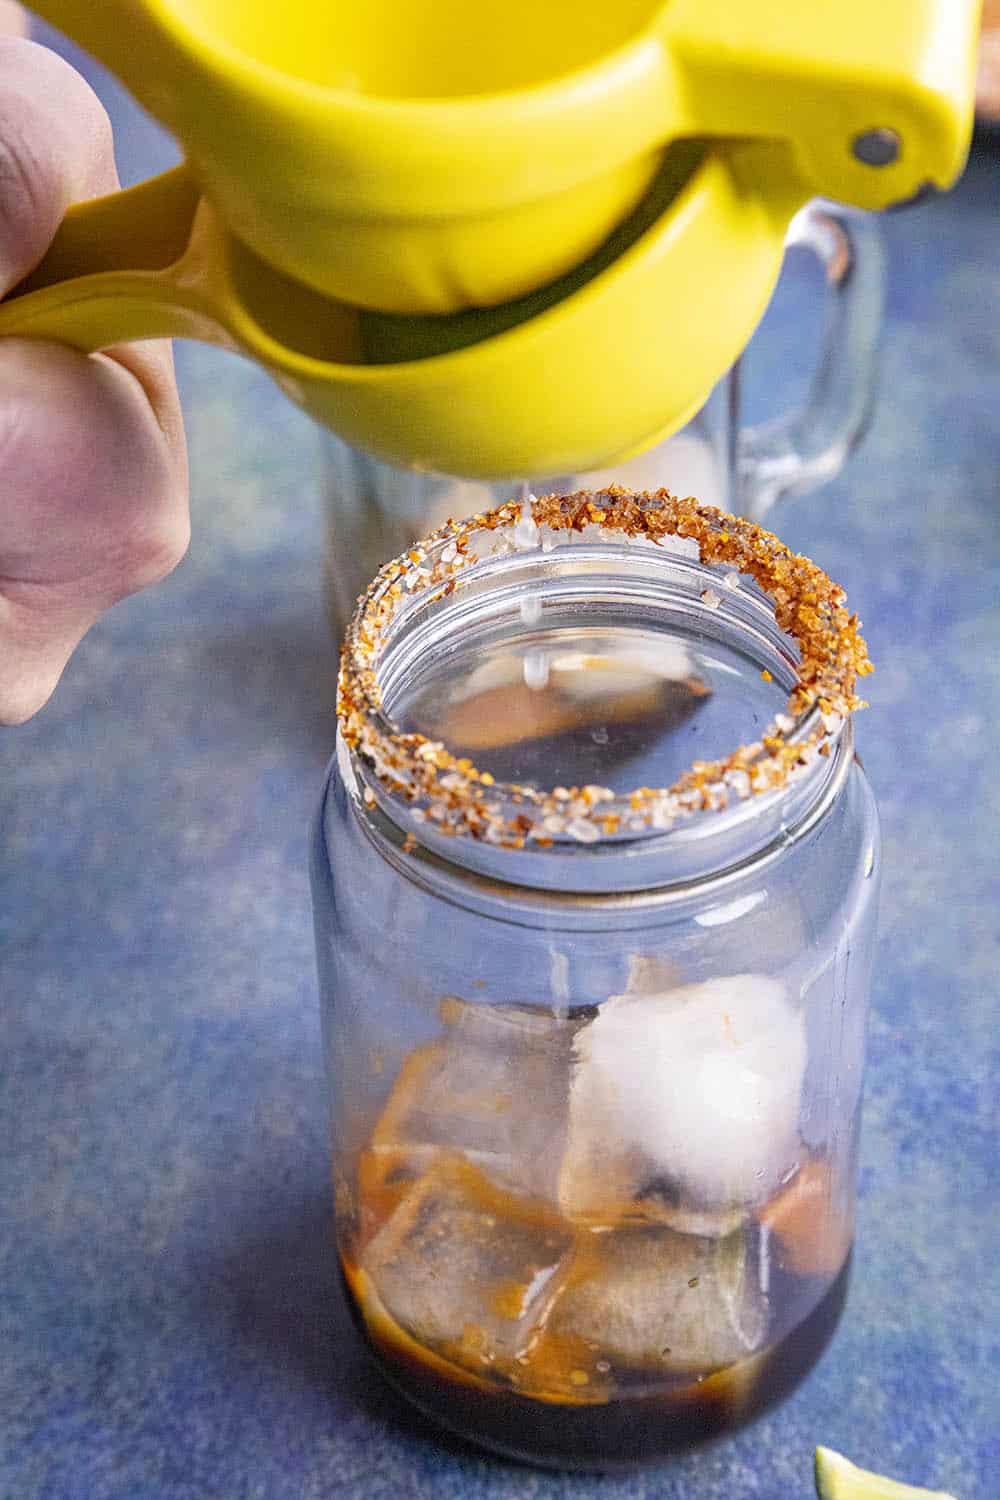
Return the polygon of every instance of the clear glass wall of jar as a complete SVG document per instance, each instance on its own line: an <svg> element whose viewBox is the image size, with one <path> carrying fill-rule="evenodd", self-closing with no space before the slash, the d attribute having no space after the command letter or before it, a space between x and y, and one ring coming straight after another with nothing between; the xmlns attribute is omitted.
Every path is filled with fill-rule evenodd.
<svg viewBox="0 0 1000 1500"><path fill-rule="evenodd" d="M664 487L759 521L779 498L804 494L829 481L840 471L864 432L874 402L885 280L884 249L876 219L819 201L804 208L792 222L787 239L788 260L810 259L821 267L825 289L826 326L813 383L803 403L761 425L746 425L741 361L732 368L682 430L640 454L587 473L519 476L539 494L618 484L638 491ZM322 434L322 479L326 509L326 589L330 620L339 639L361 592L384 561L399 554L444 521L500 504L518 490L518 481L509 477L490 482L399 469L328 434Z"/></svg>
<svg viewBox="0 0 1000 1500"><path fill-rule="evenodd" d="M564 813L518 838L455 827L411 786L387 784L374 741L340 733L314 835L313 882L325 1041L331 1088L338 1247L350 1306L383 1371L412 1402L445 1426L492 1449L556 1467L611 1468L649 1460L744 1422L791 1390L825 1348L844 1301L853 1231L859 1108L880 857L876 809L845 718L782 786L729 804L625 826L648 788L673 785L688 764L727 752L775 720L791 740L805 728L782 717L800 662L766 595L750 578L698 561L688 543L641 545L591 528L521 549L490 538L452 592L417 576L372 650L382 709L433 758L443 742L492 789L550 787Z"/></svg>

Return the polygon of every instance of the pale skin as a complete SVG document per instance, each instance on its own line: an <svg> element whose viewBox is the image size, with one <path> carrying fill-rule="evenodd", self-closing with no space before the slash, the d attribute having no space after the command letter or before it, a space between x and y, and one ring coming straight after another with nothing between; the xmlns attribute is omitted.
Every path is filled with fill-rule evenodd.
<svg viewBox="0 0 1000 1500"><path fill-rule="evenodd" d="M89 357L52 344L8 339L0 341L0 725L20 725L46 704L78 642L112 604L164 578L185 554L189 536L186 448L169 344L160 341L122 347ZM53 53L27 39L27 20L19 5L0 0L0 297L4 296L40 261L69 203L115 190L118 185L109 120L84 79Z"/></svg>

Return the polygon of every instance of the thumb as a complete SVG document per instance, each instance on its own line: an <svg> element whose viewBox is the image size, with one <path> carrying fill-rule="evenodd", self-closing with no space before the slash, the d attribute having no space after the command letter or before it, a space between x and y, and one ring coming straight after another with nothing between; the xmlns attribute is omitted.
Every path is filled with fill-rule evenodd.
<svg viewBox="0 0 1000 1500"><path fill-rule="evenodd" d="M21 38L0 37L0 297L17 285L41 261L68 207L74 202L113 191L118 185L110 123L103 107L85 80L57 55L46 48Z"/></svg>

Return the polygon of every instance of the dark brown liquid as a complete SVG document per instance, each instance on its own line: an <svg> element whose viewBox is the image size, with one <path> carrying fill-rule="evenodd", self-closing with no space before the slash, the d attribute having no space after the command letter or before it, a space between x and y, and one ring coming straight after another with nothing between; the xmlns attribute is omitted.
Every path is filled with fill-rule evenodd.
<svg viewBox="0 0 1000 1500"><path fill-rule="evenodd" d="M658 1462L679 1450L720 1436L746 1424L787 1396L814 1366L834 1334L845 1302L850 1266L849 1258L825 1294L805 1319L775 1344L738 1364L691 1383L650 1390L648 1383L599 1403L575 1404L531 1398L507 1387L471 1381L464 1372L422 1352L412 1341L404 1344L369 1325L352 1290L357 1272L345 1264L345 1287L353 1318L386 1377L418 1410L461 1437L509 1457L552 1468L611 1470Z"/></svg>

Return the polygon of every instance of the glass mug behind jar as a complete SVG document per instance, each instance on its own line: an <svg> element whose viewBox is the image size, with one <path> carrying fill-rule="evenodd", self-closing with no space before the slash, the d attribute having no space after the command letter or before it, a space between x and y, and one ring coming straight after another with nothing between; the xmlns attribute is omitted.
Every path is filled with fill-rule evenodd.
<svg viewBox="0 0 1000 1500"><path fill-rule="evenodd" d="M509 476L492 483L401 470L352 448L330 433L322 436L327 536L325 562L329 614L339 638L363 589L385 560L398 555L445 520L479 513L508 499L520 481L536 494L561 493L616 483L636 490L666 489L759 520L779 497L805 493L835 476L858 441L872 408L883 297L884 269L881 234L873 218L815 202L795 217L787 237L786 250L808 252L821 263L828 289L826 330L812 387L804 406L754 428L741 425L742 393L739 364L720 382L702 409L682 431L633 459L581 475Z"/></svg>
<svg viewBox="0 0 1000 1500"><path fill-rule="evenodd" d="M771 598L745 573L704 560L691 538L623 536L610 524L540 532L511 505L498 529L449 535L384 575L348 634L338 742L315 829L312 873L325 1048L331 1088L338 1248L350 1307L383 1372L413 1403L444 1425L489 1448L548 1466L607 1469L649 1461L748 1420L792 1389L827 1345L844 1301L852 1238L860 1090L880 860L876 809L838 701L786 715L806 654L778 627ZM718 548L736 549L746 537L780 561L785 549L754 527L707 519ZM754 722L772 727L746 758L712 769ZM525 692L542 705L526 720ZM786 781L772 767L795 763Z"/></svg>

